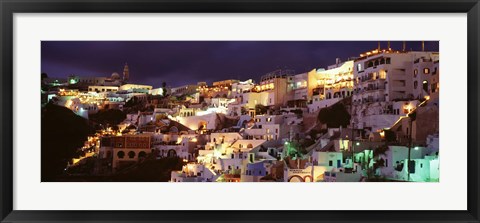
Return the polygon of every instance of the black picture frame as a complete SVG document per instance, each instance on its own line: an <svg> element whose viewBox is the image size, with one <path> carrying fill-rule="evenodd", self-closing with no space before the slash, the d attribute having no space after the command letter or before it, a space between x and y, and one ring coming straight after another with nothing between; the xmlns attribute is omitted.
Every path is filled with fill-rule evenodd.
<svg viewBox="0 0 480 223"><path fill-rule="evenodd" d="M479 102L480 95L479 66L479 24L480 5L478 0L348 0L297 0L234 0L230 1L212 0L145 0L141 1L129 0L87 0L83 1L51 0L0 0L1 16L1 47L2 51L0 63L1 71L0 79L1 87L0 120L1 132L0 136L1 148L0 182L1 190L0 214L2 222L104 222L136 222L140 221L157 222L309 222L371 222L375 221L416 222L479 222L479 159ZM188 13L246 13L382 13L467 13L468 29L468 171L468 210L463 211L297 211L138 211L31 211L13 210L13 157L13 106L13 13L48 13L115 13L120 12L151 13L156 12L169 13L173 12Z"/></svg>

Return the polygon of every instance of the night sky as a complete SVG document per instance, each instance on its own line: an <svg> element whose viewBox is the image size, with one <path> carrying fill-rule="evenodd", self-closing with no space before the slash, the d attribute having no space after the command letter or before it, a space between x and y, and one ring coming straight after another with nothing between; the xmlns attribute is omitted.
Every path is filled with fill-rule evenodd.
<svg viewBox="0 0 480 223"><path fill-rule="evenodd" d="M329 65L334 64L337 57L344 61L351 57L358 57L360 53L372 50L377 47L378 41L41 41L41 72L47 73L49 77L66 77L70 75L108 77L114 72L122 74L124 63L128 63L130 70L130 82L134 83L152 85L159 88L164 80L170 88L186 84L195 84L200 81L206 81L209 85L214 81L229 79L247 80L251 78L258 81L260 76L271 71L281 68L294 69L298 74L317 68L325 68ZM425 50L430 51L439 51L439 42L435 41L425 42ZM421 41L406 43L406 50L421 50ZM391 42L391 49L402 50L402 41ZM387 41L382 41L381 48L387 48Z"/></svg>

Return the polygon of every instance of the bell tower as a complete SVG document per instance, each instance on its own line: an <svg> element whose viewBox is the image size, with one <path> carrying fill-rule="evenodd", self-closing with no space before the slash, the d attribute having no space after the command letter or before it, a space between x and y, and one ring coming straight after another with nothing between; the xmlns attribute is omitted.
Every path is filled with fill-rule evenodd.
<svg viewBox="0 0 480 223"><path fill-rule="evenodd" d="M127 63L126 62L123 70L123 79L124 81L128 81L129 79L129 68Z"/></svg>

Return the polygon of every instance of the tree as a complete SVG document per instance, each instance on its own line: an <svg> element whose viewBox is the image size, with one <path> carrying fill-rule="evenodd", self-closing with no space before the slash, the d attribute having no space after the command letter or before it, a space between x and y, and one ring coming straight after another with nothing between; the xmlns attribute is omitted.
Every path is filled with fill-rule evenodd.
<svg viewBox="0 0 480 223"><path fill-rule="evenodd" d="M58 176L62 174L67 164L73 158L79 156L78 149L82 147L87 139L87 136L94 133L92 128L88 124L87 120L73 113L70 109L52 104L48 104L42 109L41 126L41 177L42 181L54 181Z"/></svg>
<svg viewBox="0 0 480 223"><path fill-rule="evenodd" d="M261 104L256 104L255 107L255 111L257 115L261 115L266 113L268 109L267 107Z"/></svg>
<svg viewBox="0 0 480 223"><path fill-rule="evenodd" d="M44 79L48 78L48 74L43 72L41 74L41 78L42 82Z"/></svg>
<svg viewBox="0 0 480 223"><path fill-rule="evenodd" d="M162 88L163 96L167 96L167 91L166 86L167 86L166 82L162 82Z"/></svg>
<svg viewBox="0 0 480 223"><path fill-rule="evenodd" d="M247 109L246 108L242 106L241 109L241 113L240 111L241 115L246 115L247 113Z"/></svg>
<svg viewBox="0 0 480 223"><path fill-rule="evenodd" d="M327 127L332 128L345 127L350 123L350 119L351 117L343 103L337 103L329 107L323 108L319 111L318 117L318 121L327 125Z"/></svg>
<svg viewBox="0 0 480 223"><path fill-rule="evenodd" d="M119 124L126 119L126 114L121 111L117 109L109 109L107 110L103 109L105 110L101 110L97 113L89 116L90 120L106 125L115 126Z"/></svg>

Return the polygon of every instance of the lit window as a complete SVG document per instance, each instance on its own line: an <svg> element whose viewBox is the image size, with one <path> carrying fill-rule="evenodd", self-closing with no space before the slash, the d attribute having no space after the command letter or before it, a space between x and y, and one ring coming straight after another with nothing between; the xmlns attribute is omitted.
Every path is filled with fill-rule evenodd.
<svg viewBox="0 0 480 223"><path fill-rule="evenodd" d="M424 68L424 74L429 74L430 72L429 68Z"/></svg>
<svg viewBox="0 0 480 223"><path fill-rule="evenodd" d="M414 77L417 77L418 71L416 68L414 71Z"/></svg>

